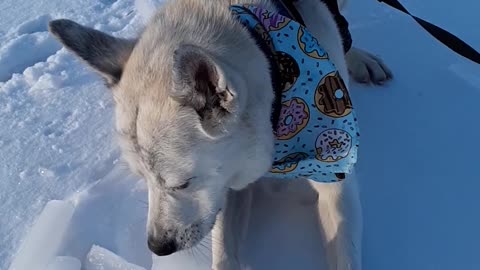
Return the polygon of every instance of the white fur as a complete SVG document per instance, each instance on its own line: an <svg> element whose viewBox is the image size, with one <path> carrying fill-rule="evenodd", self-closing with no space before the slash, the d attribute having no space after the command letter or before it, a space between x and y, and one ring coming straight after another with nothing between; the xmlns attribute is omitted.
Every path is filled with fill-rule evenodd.
<svg viewBox="0 0 480 270"><path fill-rule="evenodd" d="M192 234L190 227L191 223L203 221L202 232L189 237L190 241L176 237L182 248L187 248L197 243L208 231L213 223L218 209L222 208L228 188L241 189L261 176L270 167L273 138L270 126L270 105L273 99L266 59L245 30L233 19L228 10L228 6L205 0L184 0L180 1L167 1L146 27L125 67L124 74L114 93L117 103L117 129L122 133L130 134L129 129L133 124L137 129L138 142L152 152L161 153L154 173L148 169L134 149L128 135L122 137L124 154L132 169L143 174L149 185L149 204L148 229L153 238L160 237L158 233L167 230L181 230L188 235ZM244 104L232 117L237 124L228 127L223 136L207 136L193 110L181 106L169 96L174 83L171 76L172 54L183 44L191 44L202 48L215 58L237 95L237 100ZM188 191L173 192L164 187L177 185L189 177L196 177ZM139 108L138 117L134 119L134 108ZM165 185L159 185L158 175L165 181Z"/></svg>
<svg viewBox="0 0 480 270"><path fill-rule="evenodd" d="M318 241L326 241L327 261L330 270L354 270L361 269L361 246L362 224L361 206L355 177L351 175L341 183L324 183L310 182L311 189L307 188L298 180L287 183L270 181L263 181L243 191L230 201L218 223L213 235L214 239L222 239L226 246L222 247L214 246L214 260L213 265L214 269L242 269L243 267L236 254L245 236L240 233L248 231L244 226L249 223L245 218L249 216L250 207L256 203L251 198L253 189L261 190L266 195L288 198L300 197L306 203L316 203L318 207L319 222L325 238ZM296 5L304 20L307 27L318 39L321 45L327 52L347 84L349 84L349 77L342 48L342 42L336 25L326 6L314 0L301 0ZM244 222L238 222L240 216ZM224 239L228 236L232 237L228 239ZM242 195L245 199L240 199Z"/></svg>
<svg viewBox="0 0 480 270"><path fill-rule="evenodd" d="M251 191L258 188L271 195L288 197L305 192L305 203L317 203L318 215L325 241L329 270L361 270L361 213L356 180L351 176L341 183L322 183L300 180L278 185L273 181L255 183L270 167L272 162L273 140L270 117L273 94L267 60L247 31L231 16L228 5L238 3L252 3L274 10L270 0L168 0L149 21L143 33L134 42L105 37L98 33L66 21L51 24L50 29L64 44L110 81L116 106L116 126L123 155L132 171L142 176L147 183L149 192L148 231L150 242L162 248L174 240L179 250L189 248L197 244L214 226L213 269L240 269L238 251L247 229L250 208L253 202ZM308 28L328 53L348 86L349 76L338 29L327 7L318 0L301 0L296 5ZM223 106L227 113L213 114L203 119L195 106L202 103L202 96L222 94L218 106ZM195 64L186 67L178 56L196 55L200 57L187 59ZM197 92L208 81L209 92ZM179 91L192 99L179 99ZM187 182L191 185L183 189L179 189ZM220 208L222 213L215 222ZM93 38L98 40L87 45Z"/></svg>

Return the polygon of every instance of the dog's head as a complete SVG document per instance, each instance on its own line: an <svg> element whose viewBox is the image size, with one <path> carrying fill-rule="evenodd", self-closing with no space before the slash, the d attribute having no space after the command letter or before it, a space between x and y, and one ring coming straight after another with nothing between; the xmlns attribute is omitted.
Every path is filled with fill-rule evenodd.
<svg viewBox="0 0 480 270"><path fill-rule="evenodd" d="M149 209L147 226L149 248L158 255L167 255L179 250L191 247L200 241L213 227L217 214L224 204L228 189L241 189L258 178L267 171L271 163L272 138L269 121L270 104L272 97L265 95L258 100L258 107L249 108L247 100L247 88L266 89L270 87L268 69L251 70L252 63L245 63L240 67L233 61L196 46L157 41L154 36L145 33L137 40L120 39L67 20L56 20L49 23L49 30L69 49L103 77L112 91L116 108L116 126L123 155L131 170L147 181Z"/></svg>

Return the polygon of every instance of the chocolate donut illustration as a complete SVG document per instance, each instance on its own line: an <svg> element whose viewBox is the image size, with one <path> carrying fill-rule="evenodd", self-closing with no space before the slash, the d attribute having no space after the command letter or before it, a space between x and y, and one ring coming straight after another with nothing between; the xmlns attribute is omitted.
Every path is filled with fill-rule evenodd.
<svg viewBox="0 0 480 270"><path fill-rule="evenodd" d="M279 87L284 91L288 91L295 83L300 75L300 69L298 64L293 57L288 54L284 52L277 52L274 57L276 62L279 69L280 79Z"/></svg>
<svg viewBox="0 0 480 270"><path fill-rule="evenodd" d="M348 132L338 129L330 129L323 132L317 137L316 142L316 158L321 161L326 162L334 162L347 157L352 147L352 138Z"/></svg>
<svg viewBox="0 0 480 270"><path fill-rule="evenodd" d="M352 103L347 89L345 84L341 78L338 72L332 72L324 77L317 87L315 94L315 103L318 110L324 114L331 117L338 118L343 117L351 113L352 109Z"/></svg>
<svg viewBox="0 0 480 270"><path fill-rule="evenodd" d="M266 44L270 50L274 51L274 48L272 39L268 32L265 30L264 26L259 23L257 23L254 28L254 30L262 39Z"/></svg>
<svg viewBox="0 0 480 270"><path fill-rule="evenodd" d="M307 31L305 31L301 26L299 29L297 38L299 46L304 53L309 56L316 59L326 59L329 57L328 56L325 51L321 48L316 38L313 36Z"/></svg>
<svg viewBox="0 0 480 270"><path fill-rule="evenodd" d="M270 171L270 172L275 173L287 173L292 171L296 169L297 167L299 162L307 158L308 158L308 154L300 152L296 152L298 153L292 153L273 163L272 167Z"/></svg>
<svg viewBox="0 0 480 270"><path fill-rule="evenodd" d="M305 128L309 120L309 110L307 104L302 99L298 98L294 98L283 103L282 102L282 106L278 123L276 134L278 140L287 140L293 137L298 134L301 130Z"/></svg>

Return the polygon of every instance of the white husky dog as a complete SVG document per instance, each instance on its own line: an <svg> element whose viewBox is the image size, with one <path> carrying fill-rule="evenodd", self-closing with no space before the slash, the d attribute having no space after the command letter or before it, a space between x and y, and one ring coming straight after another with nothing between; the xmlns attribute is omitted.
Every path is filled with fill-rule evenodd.
<svg viewBox="0 0 480 270"><path fill-rule="evenodd" d="M117 38L68 20L57 20L50 22L49 29L66 47L82 59L104 78L111 89L116 105L116 126L123 155L132 171L144 178L147 184L149 208L147 225L149 249L157 255L166 255L195 246L214 226L213 269L239 269L238 248L245 232L252 200L251 184L264 176L271 166L274 141L270 119L274 95L267 58L245 28L234 19L229 9L229 5L248 3L275 10L275 6L268 0L169 0L159 9L138 38L130 40ZM320 183L303 179L285 182L261 181L253 185L270 193L285 196L310 190L314 190L313 202L317 205L320 228L325 237L318 241L327 241L327 262L331 270L361 269L361 210L357 187L351 174L344 181L333 183ZM349 76L340 36L331 14L319 0L303 0L296 3L296 7L308 28L328 54L347 85ZM348 64L362 68L366 65L380 66L376 59L353 48L353 55L347 58Z"/></svg>

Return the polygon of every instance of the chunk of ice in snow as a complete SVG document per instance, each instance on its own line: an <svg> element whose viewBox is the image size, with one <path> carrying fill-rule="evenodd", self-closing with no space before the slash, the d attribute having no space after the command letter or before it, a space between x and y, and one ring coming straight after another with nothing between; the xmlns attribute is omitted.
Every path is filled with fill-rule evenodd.
<svg viewBox="0 0 480 270"><path fill-rule="evenodd" d="M50 263L46 269L47 270L80 270L81 268L81 263L78 259L73 257L69 257L59 256L60 257L55 257L51 263Z"/></svg>
<svg viewBox="0 0 480 270"><path fill-rule="evenodd" d="M49 201L26 236L23 242L17 252L9 269L14 270L44 269L57 254L58 249L62 241L65 232L68 227L74 211L74 205L65 201Z"/></svg>
<svg viewBox="0 0 480 270"><path fill-rule="evenodd" d="M94 245L91 249L87 255L86 260L84 264L86 270L146 270L139 266L130 263L125 260L112 252L104 248Z"/></svg>

